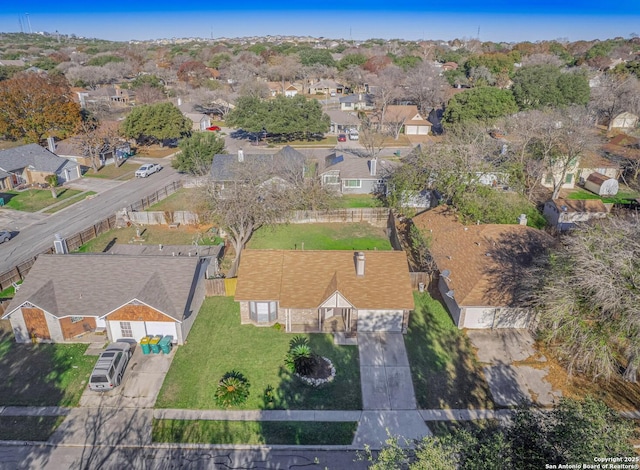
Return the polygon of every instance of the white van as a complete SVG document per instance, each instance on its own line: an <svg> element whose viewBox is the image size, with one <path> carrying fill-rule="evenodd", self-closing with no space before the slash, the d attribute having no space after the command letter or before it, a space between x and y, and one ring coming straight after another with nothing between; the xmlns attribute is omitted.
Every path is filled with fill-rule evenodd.
<svg viewBox="0 0 640 470"><path fill-rule="evenodd" d="M349 133L349 139L351 140L355 140L355 141L359 140L359 134L357 130L351 130Z"/></svg>
<svg viewBox="0 0 640 470"><path fill-rule="evenodd" d="M95 391L105 391L110 390L120 385L127 365L132 354L131 345L127 342L120 340L107 346L104 352L102 352L98 360L90 377L89 388Z"/></svg>

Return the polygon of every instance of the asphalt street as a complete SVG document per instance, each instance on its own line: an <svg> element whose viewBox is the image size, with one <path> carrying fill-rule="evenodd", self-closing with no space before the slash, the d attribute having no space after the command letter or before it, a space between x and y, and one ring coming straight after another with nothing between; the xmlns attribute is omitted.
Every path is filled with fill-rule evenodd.
<svg viewBox="0 0 640 470"><path fill-rule="evenodd" d="M0 272L4 272L44 251L53 245L54 235L58 233L63 236L70 236L112 215L126 206L143 198L171 183L180 179L180 174L171 168L168 161L158 160L163 166L163 170L147 178L134 178L105 191L90 199L86 199L74 205L36 221L25 227L21 228L19 233L8 242L0 244Z"/></svg>

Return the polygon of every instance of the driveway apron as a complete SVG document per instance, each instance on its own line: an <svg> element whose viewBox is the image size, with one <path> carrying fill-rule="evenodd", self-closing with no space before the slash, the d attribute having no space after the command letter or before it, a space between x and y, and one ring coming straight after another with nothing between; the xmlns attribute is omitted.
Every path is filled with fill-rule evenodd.
<svg viewBox="0 0 640 470"><path fill-rule="evenodd" d="M389 436L401 436L407 439L418 439L431 433L417 410L415 395L403 335L399 333L365 333L359 332L358 337L363 413L354 441L355 445L368 445L375 449L380 447Z"/></svg>

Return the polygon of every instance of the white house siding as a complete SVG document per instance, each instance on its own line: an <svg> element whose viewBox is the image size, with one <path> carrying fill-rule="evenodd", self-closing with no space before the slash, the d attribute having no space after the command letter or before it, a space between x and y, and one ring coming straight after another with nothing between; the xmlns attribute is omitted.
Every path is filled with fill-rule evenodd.
<svg viewBox="0 0 640 470"><path fill-rule="evenodd" d="M128 321L130 322L133 335L133 339L138 343L147 333L144 321ZM110 336L111 341L115 341L124 337L121 330L120 321L107 321L108 329Z"/></svg>
<svg viewBox="0 0 640 470"><path fill-rule="evenodd" d="M47 324L51 341L57 343L64 342L65 340L60 323L58 318L54 317L46 312L44 314Z"/></svg>
<svg viewBox="0 0 640 470"><path fill-rule="evenodd" d="M402 332L403 328L403 310L366 310L358 309L357 326L357 331L362 332L384 331L387 332Z"/></svg>
<svg viewBox="0 0 640 470"><path fill-rule="evenodd" d="M176 322L146 322L146 327L147 335L163 335L161 336L171 335L175 341L177 339Z"/></svg>
<svg viewBox="0 0 640 470"><path fill-rule="evenodd" d="M444 279L441 276L439 279L438 286L447 307L449 311L456 326L460 327L460 318L461 312L460 308L455 300L446 295L449 290Z"/></svg>
<svg viewBox="0 0 640 470"><path fill-rule="evenodd" d="M16 342L22 343L29 342L30 340L26 324L21 310L18 310L9 317L10 321L13 331Z"/></svg>
<svg viewBox="0 0 640 470"><path fill-rule="evenodd" d="M326 301L321 304L320 308L354 308L343 296L338 293L334 293L333 295L329 297Z"/></svg>
<svg viewBox="0 0 640 470"><path fill-rule="evenodd" d="M80 166L78 165L74 167L67 167L56 173L61 183L75 180L81 178L81 173Z"/></svg>

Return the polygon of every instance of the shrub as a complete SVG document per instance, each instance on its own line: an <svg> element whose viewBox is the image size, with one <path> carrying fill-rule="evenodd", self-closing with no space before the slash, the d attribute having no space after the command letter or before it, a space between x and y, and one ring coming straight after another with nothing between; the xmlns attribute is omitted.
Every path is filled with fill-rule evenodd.
<svg viewBox="0 0 640 470"><path fill-rule="evenodd" d="M221 406L227 407L240 405L246 401L249 395L250 384L247 378L241 373L237 371L226 372L219 382L215 394L216 402Z"/></svg>

